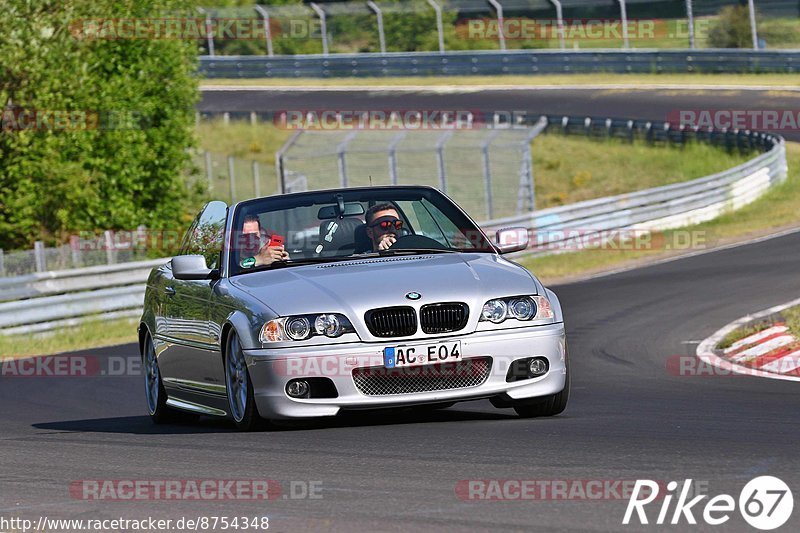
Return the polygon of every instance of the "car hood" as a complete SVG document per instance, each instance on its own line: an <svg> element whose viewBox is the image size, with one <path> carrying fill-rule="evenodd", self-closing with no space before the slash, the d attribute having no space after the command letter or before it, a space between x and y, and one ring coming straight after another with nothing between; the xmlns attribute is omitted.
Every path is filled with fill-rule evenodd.
<svg viewBox="0 0 800 533"><path fill-rule="evenodd" d="M264 303L281 317L296 314L342 312L352 319L358 320L367 310L379 307L407 305L417 308L428 303L457 301L467 303L471 309L479 309L486 300L496 297L524 294L537 294L537 284L527 270L494 254L453 253L406 256L395 256L290 267L238 275L230 279L232 285ZM416 302L405 297L409 292L417 292L422 296Z"/></svg>

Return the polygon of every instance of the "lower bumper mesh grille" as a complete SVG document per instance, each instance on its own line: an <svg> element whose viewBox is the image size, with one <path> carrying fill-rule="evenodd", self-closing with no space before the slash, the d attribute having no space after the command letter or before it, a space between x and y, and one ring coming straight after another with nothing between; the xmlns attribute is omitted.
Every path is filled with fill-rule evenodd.
<svg viewBox="0 0 800 533"><path fill-rule="evenodd" d="M388 369L381 367L358 368L353 370L352 375L356 388L363 394L369 396L382 396L476 387L484 383L490 374L492 359L488 357L466 359L455 363L446 363L414 367Z"/></svg>

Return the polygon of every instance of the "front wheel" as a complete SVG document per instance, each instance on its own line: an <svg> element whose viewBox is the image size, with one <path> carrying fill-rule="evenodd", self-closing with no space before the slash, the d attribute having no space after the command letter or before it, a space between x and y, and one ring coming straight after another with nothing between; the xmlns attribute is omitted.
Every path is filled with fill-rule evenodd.
<svg viewBox="0 0 800 533"><path fill-rule="evenodd" d="M253 431L262 427L266 423L260 416L255 404L253 387L249 375L239 339L236 333L232 331L227 340L225 364L226 388L231 416L238 429L242 431Z"/></svg>

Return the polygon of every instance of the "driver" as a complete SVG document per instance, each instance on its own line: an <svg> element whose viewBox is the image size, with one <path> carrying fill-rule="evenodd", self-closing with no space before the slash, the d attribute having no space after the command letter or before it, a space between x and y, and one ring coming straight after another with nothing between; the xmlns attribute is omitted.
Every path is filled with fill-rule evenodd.
<svg viewBox="0 0 800 533"><path fill-rule="evenodd" d="M261 228L257 217L252 215L246 216L243 223L242 234L243 246L242 246L240 266L243 268L252 268L257 266L268 265L276 261L284 261L289 259L289 255L284 249L283 245L277 246L270 246L271 237L265 230Z"/></svg>
<svg viewBox="0 0 800 533"><path fill-rule="evenodd" d="M372 244L373 251L380 251L389 249L397 240L398 232L403 228L403 222L399 217L398 211L392 204L384 203L370 207L365 214L366 232Z"/></svg>

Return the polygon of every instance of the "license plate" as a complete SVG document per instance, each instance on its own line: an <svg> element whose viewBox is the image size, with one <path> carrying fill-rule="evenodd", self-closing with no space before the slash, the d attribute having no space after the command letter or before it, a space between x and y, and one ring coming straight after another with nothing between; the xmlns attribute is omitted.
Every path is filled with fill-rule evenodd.
<svg viewBox="0 0 800 533"><path fill-rule="evenodd" d="M384 348L384 364L385 368L394 368L426 365L440 363L452 362L461 360L461 341L453 341L449 342L443 342L425 345L403 346L390 347Z"/></svg>

